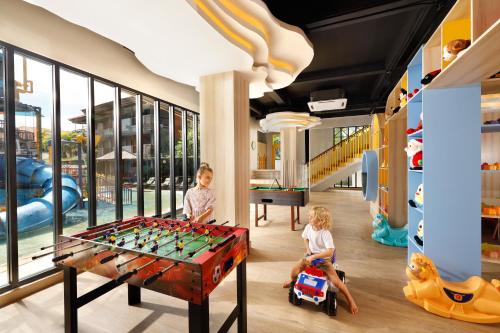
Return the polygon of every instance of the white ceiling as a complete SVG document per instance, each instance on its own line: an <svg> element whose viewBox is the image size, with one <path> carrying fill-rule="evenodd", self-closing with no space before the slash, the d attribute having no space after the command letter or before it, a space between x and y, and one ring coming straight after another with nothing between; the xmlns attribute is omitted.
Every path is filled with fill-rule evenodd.
<svg viewBox="0 0 500 333"><path fill-rule="evenodd" d="M250 98L261 97L264 92L284 87L292 83L295 78L312 60L313 50L309 42L300 29L281 23L271 15L264 3L259 0L150 0L146 1L134 0L122 0L118 1L106 0L25 0L39 6L75 24L85 27L130 49L142 63L154 73L198 88L200 76L236 70L246 73L250 81ZM254 45L252 52L244 48L233 40L218 27L199 8L200 3L211 8L225 25ZM230 5L257 19L268 33L267 38L263 37L259 30L245 22L225 5ZM293 71L287 71L272 65L269 59L271 56L292 65Z"/></svg>

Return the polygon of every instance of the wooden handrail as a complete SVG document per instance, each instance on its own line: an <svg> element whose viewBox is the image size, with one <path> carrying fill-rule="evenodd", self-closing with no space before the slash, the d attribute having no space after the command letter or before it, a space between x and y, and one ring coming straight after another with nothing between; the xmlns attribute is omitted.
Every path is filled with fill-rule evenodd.
<svg viewBox="0 0 500 333"><path fill-rule="evenodd" d="M364 150L369 149L370 143L370 127L366 127L357 131L350 136L320 154L309 161L309 182L311 185L317 183L357 157L360 157Z"/></svg>

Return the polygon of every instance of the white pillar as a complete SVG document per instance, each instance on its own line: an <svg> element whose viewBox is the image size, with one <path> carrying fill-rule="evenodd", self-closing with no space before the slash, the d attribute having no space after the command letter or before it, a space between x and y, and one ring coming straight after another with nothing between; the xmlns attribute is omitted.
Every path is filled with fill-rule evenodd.
<svg viewBox="0 0 500 333"><path fill-rule="evenodd" d="M293 127L294 128L285 128L280 131L281 162L281 176L284 187L289 187L302 186L301 172L302 164L299 154L301 150L299 149L301 144L305 144L298 141L297 128Z"/></svg>
<svg viewBox="0 0 500 333"><path fill-rule="evenodd" d="M212 186L216 193L216 204L215 215L219 223L228 220L234 223L238 223L243 227L249 227L249 189L250 177L249 166L250 162L249 121L250 117L249 106L249 83L241 73L233 71L206 76L200 78L200 123L201 161L209 163L214 170L214 178Z"/></svg>

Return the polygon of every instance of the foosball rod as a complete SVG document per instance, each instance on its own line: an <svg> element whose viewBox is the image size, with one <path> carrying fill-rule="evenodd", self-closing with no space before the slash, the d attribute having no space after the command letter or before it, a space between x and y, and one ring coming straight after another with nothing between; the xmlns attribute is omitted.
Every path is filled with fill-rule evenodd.
<svg viewBox="0 0 500 333"><path fill-rule="evenodd" d="M58 246L64 244L65 244L73 241L77 239L69 239L67 240L55 243L51 245L45 246L40 248L41 251ZM88 237L88 236L96 234L107 230L112 229L117 226L115 225L109 228L103 229L97 232L92 233L81 236L78 238L84 239L84 237ZM36 257L42 257L49 254L56 252L56 251L52 252L50 252ZM138 221L134 221L130 222L123 225L128 225L132 223L136 223ZM124 229L118 231L124 231L132 228L127 228L129 229ZM115 223L117 222L113 222L111 223Z"/></svg>
<svg viewBox="0 0 500 333"><path fill-rule="evenodd" d="M118 268L131 262L144 256L144 253L142 253L124 262L117 264L116 267ZM173 239L173 240L167 242L157 247L159 248L164 246L170 244L176 240L177 239ZM183 240L186 235L184 235L181 240ZM184 227L185 229L186 225L190 225L189 223L185 225ZM123 251L121 252L125 253L128 251ZM190 229L194 229L194 227L193 227ZM117 254L116 258L118 256Z"/></svg>
<svg viewBox="0 0 500 333"><path fill-rule="evenodd" d="M52 258L52 261L55 262L61 261L76 254L95 248L98 246L99 246L99 244L95 244L90 247L73 252L66 253L62 255Z"/></svg>
<svg viewBox="0 0 500 333"><path fill-rule="evenodd" d="M38 259L57 252L60 250L54 250L54 251L47 252L39 255L32 256L31 260L36 260ZM53 245L47 246L40 249L42 250L50 248L76 240L77 239L72 239L57 243ZM71 248L82 245L86 243L85 241L84 241L77 244L63 248L61 250L65 250ZM125 230L124 228L123 230L119 230L121 231ZM83 238L83 237L84 236L80 237Z"/></svg>
<svg viewBox="0 0 500 333"><path fill-rule="evenodd" d="M179 261L177 261L172 264L166 267L154 274L145 279L144 278L143 284L144 286L148 286L148 285L153 283L165 273L179 264ZM205 247L211 243L213 243L213 241L212 241L207 244L205 244L192 251L186 256L181 259L181 260L185 260L193 256L200 251ZM221 234L222 236L232 231L233 230L227 230ZM240 224L236 224L234 227L238 226ZM228 220L226 223L229 222Z"/></svg>
<svg viewBox="0 0 500 333"><path fill-rule="evenodd" d="M162 258L158 257L143 265L137 268L132 269L132 270L125 273L118 277L116 280L117 283L122 283L137 273L144 268L162 259ZM137 259L145 255L142 253L128 261L123 263L119 265L116 266L119 267L127 263ZM177 250L173 250L164 255L164 257L166 257L176 251ZM210 233L216 230L219 230L216 225L209 233ZM226 224L230 221L227 221L223 223ZM163 246L167 244L167 243L160 245ZM230 231L232 230L227 230L226 233ZM204 236L203 234L199 237ZM184 239L185 235L184 237L181 239ZM176 259L171 259L174 260Z"/></svg>
<svg viewBox="0 0 500 333"><path fill-rule="evenodd" d="M136 249L139 246L134 246L134 247L130 249L126 249L121 251L105 257L100 260L100 263L103 264L108 262L121 255L126 253L130 250ZM177 225L180 225L179 222L176 222L169 225L169 227ZM168 238L171 234L167 235L162 235L159 239L166 237ZM125 243L126 244L136 240L134 239L130 240ZM154 239L144 243L146 244L150 243L156 239ZM168 229L169 231L173 231L173 227ZM105 250L102 251L109 251L109 249ZM95 253L98 254L100 253Z"/></svg>

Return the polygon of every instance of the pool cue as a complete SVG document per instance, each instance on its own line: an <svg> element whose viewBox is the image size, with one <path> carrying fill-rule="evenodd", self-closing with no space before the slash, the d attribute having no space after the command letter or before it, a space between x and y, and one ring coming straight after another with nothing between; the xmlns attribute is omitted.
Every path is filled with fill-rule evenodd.
<svg viewBox="0 0 500 333"><path fill-rule="evenodd" d="M177 261L172 264L166 267L154 274L143 280L143 285L146 286L154 282L169 270L173 268L179 264L179 261ZM209 244L204 244L204 245L192 251L187 255L180 260L185 260L193 256L203 248L207 246ZM233 230L228 230L221 234L224 235ZM230 221L226 221L223 225L229 222ZM234 227L238 226L240 224L236 224Z"/></svg>

